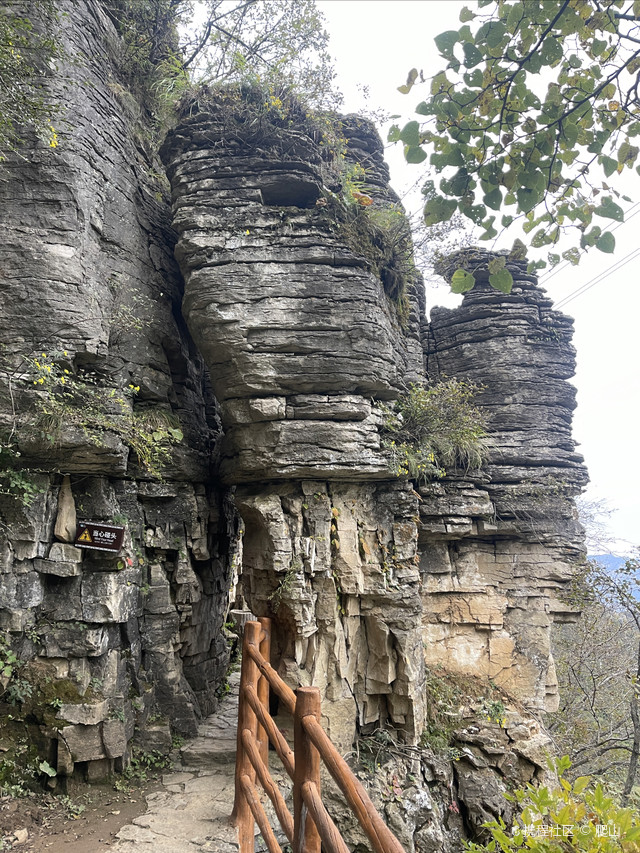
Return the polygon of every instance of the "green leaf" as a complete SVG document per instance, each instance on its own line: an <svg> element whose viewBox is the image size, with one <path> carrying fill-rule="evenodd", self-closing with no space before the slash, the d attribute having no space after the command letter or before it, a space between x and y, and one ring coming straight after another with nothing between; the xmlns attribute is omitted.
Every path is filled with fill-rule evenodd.
<svg viewBox="0 0 640 853"><path fill-rule="evenodd" d="M402 129L399 134L399 139L408 146L418 146L420 142L419 122L414 120L407 123Z"/></svg>
<svg viewBox="0 0 640 853"><path fill-rule="evenodd" d="M453 55L453 49L459 38L459 33L453 30L449 30L442 33L435 37L434 41L439 52L448 59Z"/></svg>
<svg viewBox="0 0 640 853"><path fill-rule="evenodd" d="M393 143L400 141L400 130L399 126L394 124L391 127L388 132L387 141Z"/></svg>
<svg viewBox="0 0 640 853"><path fill-rule="evenodd" d="M487 43L490 48L496 48L501 44L506 33L506 28L504 23L499 20L491 20L490 23L486 38Z"/></svg>
<svg viewBox="0 0 640 853"><path fill-rule="evenodd" d="M479 64L483 60L483 56L479 49L473 43L466 43L463 45L464 61L465 67L472 68Z"/></svg>
<svg viewBox="0 0 640 853"><path fill-rule="evenodd" d="M522 187L517 190L517 200L520 210L526 213L534 209L540 200L540 193L536 190Z"/></svg>
<svg viewBox="0 0 640 853"><path fill-rule="evenodd" d="M502 194L499 188L495 188L488 193L482 198L486 206L494 210L499 210L502 204Z"/></svg>
<svg viewBox="0 0 640 853"><path fill-rule="evenodd" d="M580 251L574 247L564 251L562 254L563 259L568 261L571 265L577 266L580 261Z"/></svg>
<svg viewBox="0 0 640 853"><path fill-rule="evenodd" d="M639 151L638 147L630 145L630 143L625 140L621 145L618 151L618 162L620 166L627 165L630 169L638 156Z"/></svg>
<svg viewBox="0 0 640 853"><path fill-rule="evenodd" d="M404 85L397 87L397 90L403 94L407 94L410 92L418 77L418 70L414 68L409 71L407 78L407 82Z"/></svg>
<svg viewBox="0 0 640 853"><path fill-rule="evenodd" d="M599 216L605 218L613 219L620 222L624 222L624 210L617 204L613 200L609 195L608 197L603 198L599 206L595 208L594 213Z"/></svg>
<svg viewBox="0 0 640 853"><path fill-rule="evenodd" d="M426 152L418 146L406 146L404 153L406 162L412 164L418 164L424 161L427 157Z"/></svg>
<svg viewBox="0 0 640 853"><path fill-rule="evenodd" d="M454 200L445 199L441 197L435 197L426 203L424 209L424 217L425 225L429 227L438 223L449 220L457 208L457 202Z"/></svg>
<svg viewBox="0 0 640 853"><path fill-rule="evenodd" d="M618 162L612 158L608 157L604 155L599 156L599 161L603 168L606 177L610 177L616 171L618 166Z"/></svg>
<svg viewBox="0 0 640 853"><path fill-rule="evenodd" d="M543 65L554 65L562 59L563 55L563 44L561 39L549 36L543 41L540 51L540 57Z"/></svg>
<svg viewBox="0 0 640 853"><path fill-rule="evenodd" d="M46 761L42 761L38 763L38 770L43 773L44 773L51 778L55 777L57 775L57 771Z"/></svg>
<svg viewBox="0 0 640 853"><path fill-rule="evenodd" d="M601 237L602 229L598 226L594 226L590 231L583 234L581 238L580 243L581 248L585 248L596 245L597 240Z"/></svg>
<svg viewBox="0 0 640 853"><path fill-rule="evenodd" d="M415 112L421 115L431 115L432 111L428 104L424 100L417 105Z"/></svg>
<svg viewBox="0 0 640 853"><path fill-rule="evenodd" d="M598 239L595 244L596 248L605 253L613 253L615 250L615 238L611 232L604 232Z"/></svg>
<svg viewBox="0 0 640 853"><path fill-rule="evenodd" d="M464 6L460 13L459 19L461 23L466 23L472 20L476 17L474 13L469 9Z"/></svg>
<svg viewBox="0 0 640 853"><path fill-rule="evenodd" d="M573 786L573 792L576 796L580 794L586 789L590 782L590 777L586 776L581 776L576 779Z"/></svg>
<svg viewBox="0 0 640 853"><path fill-rule="evenodd" d="M458 269L453 274L450 287L453 293L461 294L467 292L472 289L475 283L475 279L473 275L467 271L462 269Z"/></svg>
<svg viewBox="0 0 640 853"><path fill-rule="evenodd" d="M493 224L495 220L495 216L491 216L482 223L482 225L486 230L479 235L479 240L488 240L492 239L497 236L498 233Z"/></svg>
<svg viewBox="0 0 640 853"><path fill-rule="evenodd" d="M475 88L481 88L483 81L483 74L480 69L476 68L474 71L465 73L464 75L464 79L468 86Z"/></svg>

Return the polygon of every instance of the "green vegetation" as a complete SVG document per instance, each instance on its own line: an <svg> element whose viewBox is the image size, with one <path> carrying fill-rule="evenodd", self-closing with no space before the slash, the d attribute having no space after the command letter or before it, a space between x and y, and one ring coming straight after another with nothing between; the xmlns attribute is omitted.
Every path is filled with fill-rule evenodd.
<svg viewBox="0 0 640 853"><path fill-rule="evenodd" d="M639 801L640 791L636 783L640 753L640 562L629 559L620 569L607 569L592 561L586 562L574 577L568 603L581 611L581 620L557 629L554 650L561 702L559 711L549 719L550 730L560 750L569 754L574 771L586 772L601 779L620 796L623 804Z"/></svg>
<svg viewBox="0 0 640 853"><path fill-rule="evenodd" d="M592 247L609 254L615 250L615 239L609 224L625 220L621 200L631 201L608 183L611 178L637 166L640 148L635 142L640 133L640 107L637 76L640 69L640 2L629 0L480 0L476 7L461 10L461 28L440 33L434 41L446 66L428 82L429 92L416 108L419 119L391 128L389 140L402 142L408 163L428 162L441 176L437 190L433 181L426 181L425 224L434 225L448 220L458 212L482 229L481 239L490 240L519 220L533 249L552 247L568 232L577 233L577 245L530 263L532 269L557 264L562 258L577 264L582 251ZM407 93L425 81L415 68L399 91ZM511 274L505 269L491 283L503 291L511 288Z"/></svg>
<svg viewBox="0 0 640 853"><path fill-rule="evenodd" d="M181 442L184 437L176 419L171 413L154 409L135 409L133 401L140 388L130 383L125 390L109 383L93 372L74 369L66 351L49 354L43 352L31 357L25 379L26 383L35 386L37 393L34 411L22 421L21 428L34 430L54 446L59 442L62 432L74 427L81 430L87 440L99 447L105 447L108 434L117 436L133 450L143 470L151 476L161 477L162 467L170 458L169 445Z"/></svg>
<svg viewBox="0 0 640 853"><path fill-rule="evenodd" d="M327 49L329 39L314 0L270 0L269 4L256 0L205 0L199 3L189 0L104 0L102 4L122 38L118 78L108 84L122 104L136 130L136 139L152 158L166 131L175 118L174 105L186 92L195 95L204 88L228 82L254 82L292 87L316 107L335 107L340 99L332 89L333 73ZM3 13L0 17L0 99L3 105L0 120L0 160L5 159L7 152L20 152L25 128L31 126L52 149L60 144L54 121L61 106L53 101L47 87L47 75L60 75L55 63L63 54L56 34L64 23L56 13L54 0L33 0L24 14Z"/></svg>
<svg viewBox="0 0 640 853"><path fill-rule="evenodd" d="M484 823L490 840L484 843L468 842L465 846L469 853L516 853L522 849L536 853L570 853L575 850L584 853L612 853L619 850L628 853L638 850L640 841L640 817L635 810L619 807L599 783L594 784L588 776L579 777L572 784L564 776L570 765L569 759L564 757L548 768L558 774L558 786L543 785L536 787L530 785L504 796L516 806L516 814L512 826L507 826L501 818Z"/></svg>
<svg viewBox="0 0 640 853"><path fill-rule="evenodd" d="M294 88L316 106L335 106L336 101L331 89L333 73L327 51L328 36L323 27L323 20L313 0L272 0L267 4L256 0L229 2L222 0L206 0L198 6L204 17L195 18L196 4L190 0L149 0L143 4L136 0L106 0L106 7L122 37L124 48L123 81L136 98L144 104L156 125L164 126L171 121L172 107L182 95L193 95L216 84L236 82L261 83L272 82L278 88Z"/></svg>
<svg viewBox="0 0 640 853"><path fill-rule="evenodd" d="M451 378L430 387L415 385L391 406L382 408L386 416L382 429L384 446L389 452L392 465L398 476L408 476L423 483L446 476L446 467L478 468L482 465L486 452L486 417L472 402L478 388L474 384Z"/></svg>
<svg viewBox="0 0 640 853"><path fill-rule="evenodd" d="M297 575L301 568L301 564L299 560L293 559L290 565L274 590L268 597L268 599L274 612L277 613L282 603L283 598L289 597L296 581Z"/></svg>
<svg viewBox="0 0 640 853"><path fill-rule="evenodd" d="M339 232L349 247L366 259L372 272L380 279L391 304L395 307L401 326L406 326L408 310L407 285L417 275L413 255L413 247L410 229L402 208L395 205L385 207L365 205L362 200L370 197L365 193L366 185L360 190L354 189L353 182L346 178L342 196L346 203L342 205L330 205L329 214L338 225Z"/></svg>
<svg viewBox="0 0 640 853"><path fill-rule="evenodd" d="M151 780L158 778L160 772L170 766L171 758L159 750L145 751L133 747L129 764L113 784L116 791L129 792Z"/></svg>
<svg viewBox="0 0 640 853"><path fill-rule="evenodd" d="M44 69L51 66L61 55L60 45L51 33L57 18L53 0L35 0L32 4L33 20L5 8L0 15L0 102L2 106L0 113L0 162L6 159L8 153L19 151L22 144L25 128L31 126L42 140L52 148L58 146L58 136L54 125L57 108L47 95Z"/></svg>

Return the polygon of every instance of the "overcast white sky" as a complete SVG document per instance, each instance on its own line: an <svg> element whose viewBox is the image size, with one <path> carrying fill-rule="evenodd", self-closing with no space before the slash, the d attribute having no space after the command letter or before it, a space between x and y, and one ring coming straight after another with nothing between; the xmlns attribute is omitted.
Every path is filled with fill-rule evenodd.
<svg viewBox="0 0 640 853"><path fill-rule="evenodd" d="M569 302L561 309L575 318L575 343L578 353L578 371L574 381L578 389L578 406L574 420L574 432L588 465L592 482L586 497L606 501L614 511L609 522L621 553L630 553L631 547L640 545L638 518L640 514L640 449L638 445L640 374L638 353L640 305L640 254ZM407 97L397 92L412 67L424 70L426 78L442 67L432 38L446 29L459 29L458 14L464 3L457 0L317 0L327 20L340 88L345 96L345 112L382 107L391 114L401 114L406 121L416 118L412 109L428 92L421 94L418 86ZM617 249L613 257L592 249L577 268L567 267L542 282L557 303L640 248L640 216L630 219L616 231ZM387 150L394 188L400 193L418 178L422 166L406 166L399 145ZM427 290L428 305L452 303L446 287ZM625 172L625 180L632 182L623 190L640 203L640 182L632 172ZM519 227L507 236L507 246L520 234ZM364 101L359 86L369 87L369 102Z"/></svg>

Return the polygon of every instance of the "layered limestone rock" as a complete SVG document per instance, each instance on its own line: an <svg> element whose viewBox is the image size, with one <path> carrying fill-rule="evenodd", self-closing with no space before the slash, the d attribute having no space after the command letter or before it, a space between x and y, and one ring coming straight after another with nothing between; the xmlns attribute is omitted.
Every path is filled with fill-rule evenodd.
<svg viewBox="0 0 640 853"><path fill-rule="evenodd" d="M381 143L372 124L347 116L341 127L348 140L345 160L327 157L317 128L300 112L294 131L289 123L293 113L261 115L262 103L251 90L232 89L197 107L169 136L163 150L174 195L174 225L179 235L176 251L185 279L184 316L208 364L225 429L222 472L227 482L239 485L235 502L244 521L243 592L254 614L275 616L277 648L283 670L293 683L319 684L327 700L324 711L329 734L343 748L349 748L357 728L388 724L407 740L419 738L424 716L417 563L417 497L409 485L396 482L381 446L377 400L391 400L423 372L419 334L422 300L414 267L385 266L382 254L393 257L392 238L401 243L406 226L387 181ZM347 197L339 182L352 161L358 157L374 204L366 211Z"/></svg>
<svg viewBox="0 0 640 853"><path fill-rule="evenodd" d="M125 764L135 722L144 730L149 748L168 745L172 731L193 734L198 717L211 710L229 658L222 628L234 569L240 568L241 591L254 613L274 618L274 661L289 683L321 686L326 729L344 752L356 735L389 734L405 758L406 786L416 789L385 809L394 827L407 824L407 849L432 850L501 811L503 785L538 779L547 742L529 712L554 706L556 688L550 651L552 621L568 616L558 597L583 544L571 501L586 477L570 436L573 358L570 321L556 312L522 264L507 260L516 282L508 297L484 285L488 255L476 251L456 261L472 266L479 282L457 310L435 309L426 324L422 287L410 259L406 226L390 187L380 141L368 121L342 118L340 134L328 135L293 103L276 106L255 89L229 88L189 104L162 149L173 191L173 221L143 116L120 75L120 41L98 0L62 1L68 52L80 59L68 70L68 120L55 150L35 141L28 157L3 163L0 334L4 343L0 419L13 473L29 475L31 502L0 495L0 626L34 686L33 700L17 700L29 721L28 735L62 775L81 769L93 779ZM487 464L479 471L449 470L444 479L424 485L395 476L381 441L381 403L396 400L414 380L472 379L488 417L491 443ZM412 764L427 716L429 668L462 677L473 675L519 699L504 724L465 716L456 733L459 763L436 759L417 769ZM123 550L117 556L78 550L72 543L78 519L116 523L126 528ZM144 429L165 452L160 480L144 465ZM364 168L363 186L353 193L354 162ZM24 736L15 719L7 739Z"/></svg>
<svg viewBox="0 0 640 853"><path fill-rule="evenodd" d="M402 740L415 741L421 734L424 718L424 671L419 624L420 620L419 575L417 563L417 495L403 483L368 485L303 481L259 489L244 486L236 491L236 504L245 524L243 540L243 591L256 614L274 616L275 656L280 659L282 675L294 685L311 684L320 687L324 695L323 714L328 734L344 751L350 748L357 728L363 732L382 725L392 728Z"/></svg>
<svg viewBox="0 0 640 853"><path fill-rule="evenodd" d="M556 596L581 552L580 528L574 522L572 499L586 478L569 433L574 391L566 381L574 371L570 321L556 312L521 263L508 261L517 283L508 298L483 284L488 256L480 252L470 254L479 283L456 311L434 310L424 341L428 378L461 377L479 384L478 402L488 414L491 452L482 472L449 471L445 480L410 491L397 485L380 445L380 418L372 401L396 398L421 371L415 357L421 308L411 275L406 282L412 307L404 324L386 292L384 270L375 267L336 182L336 162L323 156L316 130L300 115L294 132L280 116L260 114L251 91L232 90L194 105L162 149L172 183L178 258L185 278L185 316L211 370L226 429L223 470L227 481L241 486L235 499L245 524L243 590L254 613L274 616L282 669L294 683L320 683L326 696L325 712L334 736L347 744L355 726L389 725L410 741L418 736L423 717L421 641L427 665L491 678L535 710L552 709L557 696L550 642L551 621L564 612ZM392 200L373 131L360 122L358 152L367 151L382 212ZM341 495L350 495L349 516Z"/></svg>
<svg viewBox="0 0 640 853"><path fill-rule="evenodd" d="M67 111L57 127L59 147L53 149L33 138L30 148L3 163L0 184L3 226L0 244L1 336L0 409L4 460L18 480L13 494L0 494L0 624L5 642L16 650L22 665L18 677L32 686L22 707L28 736L62 775L81 767L93 778L125 764L135 723L144 731L151 716L162 722L164 746L174 732L194 735L198 718L215 708L217 690L227 668L228 650L223 631L235 531L235 515L224 490L211 480L211 456L220 431L205 366L181 318L182 283L174 258L165 187L141 122L141 109L125 86L120 40L98 1L56 3L63 27L59 34L71 63L50 81L52 96L62 99ZM77 519L114 523L126 527L124 547L118 556L73 547ZM134 435L149 447L164 441L169 427L184 439L165 445L162 482L150 475L126 439ZM10 705L12 721L0 734L4 749L25 735ZM3 699L21 699L9 683Z"/></svg>
<svg viewBox="0 0 640 853"><path fill-rule="evenodd" d="M485 674L529 706L541 710L556 710L558 696L550 642L552 621L572 616L558 596L583 554L584 543L573 500L586 483L586 471L570 434L576 389L566 381L575 373L575 354L571 344L572 320L554 309L533 275L526 274L526 262L507 261L515 283L510 295L501 294L489 286L487 264L493 255L475 249L449 259L450 270L462 263L473 270L477 283L456 310L433 308L427 342L427 371L431 380L451 375L478 383L477 403L487 412L489 428L488 460L479 477L458 476L422 489L420 538L424 572L424 634L427 662L466 674Z"/></svg>
<svg viewBox="0 0 640 853"><path fill-rule="evenodd" d="M231 483L293 478L388 479L388 463L380 452L379 421L371 399L392 399L422 372L419 330L421 304L417 276L409 266L402 282L391 281L391 267L375 269L377 248L368 219L402 216L389 206L396 200L388 187L381 143L372 125L351 116L342 122L349 146L341 167L347 170L350 156L361 160L375 205L366 211L340 195L340 162L328 156L318 128L295 105L285 114L264 108L264 93L234 88L189 107L188 115L168 137L162 152L173 187L175 228L179 235L176 252L185 280L184 315L209 368L226 432L221 473ZM394 239L404 240L401 228Z"/></svg>

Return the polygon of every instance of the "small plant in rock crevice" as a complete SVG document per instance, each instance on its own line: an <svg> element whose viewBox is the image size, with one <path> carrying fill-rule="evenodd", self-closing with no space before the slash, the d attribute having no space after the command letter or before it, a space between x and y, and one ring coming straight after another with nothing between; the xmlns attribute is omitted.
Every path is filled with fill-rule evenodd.
<svg viewBox="0 0 640 853"><path fill-rule="evenodd" d="M283 598L288 597L292 590L294 585L297 573L301 567L300 563L294 560L289 567L273 592L269 595L268 599L275 613L277 613L282 603Z"/></svg>
<svg viewBox="0 0 640 853"><path fill-rule="evenodd" d="M109 383L91 371L75 369L67 351L50 353L40 352L29 357L27 370L22 375L23 383L35 392L35 401L31 413L18 418L16 432L35 432L55 447L64 431L73 428L81 430L87 440L98 447L104 446L108 435L115 435L133 450L143 470L151 476L160 478L163 466L170 460L170 445L182 442L183 434L173 413L153 409L136 409L134 401L140 387L131 383L125 388Z"/></svg>
<svg viewBox="0 0 640 853"><path fill-rule="evenodd" d="M428 387L415 384L391 406L381 406L385 419L381 429L383 447L388 451L392 468L398 476L408 476L423 483L445 477L447 467L460 467L468 470L481 467L486 456L487 445L486 418L480 409L472 403L479 388L475 384L456 379L450 379Z"/></svg>

